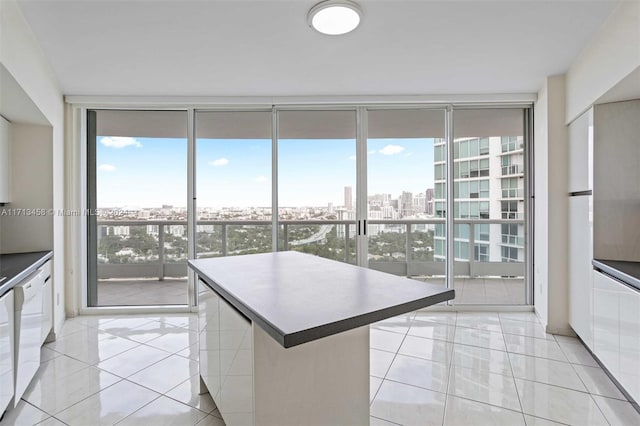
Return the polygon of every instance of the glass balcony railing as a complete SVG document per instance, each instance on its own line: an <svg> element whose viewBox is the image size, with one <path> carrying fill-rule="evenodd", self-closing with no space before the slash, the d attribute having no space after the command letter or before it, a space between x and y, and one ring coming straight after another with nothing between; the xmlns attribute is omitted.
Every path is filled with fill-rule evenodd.
<svg viewBox="0 0 640 426"><path fill-rule="evenodd" d="M187 223L183 221L114 221L98 221L98 279L120 278L133 279L153 278L161 281L167 278L183 278L187 276ZM409 220L367 220L369 266L374 269L405 276L442 276L445 272L445 252L444 219ZM485 276L524 276L524 264L493 261L486 250L498 250L504 238L499 229L501 224L525 225L522 220L456 219L456 243L462 241L468 245L463 256L456 255L455 270L457 275L472 277ZM354 221L279 221L279 250L295 250L349 263L356 264L356 226ZM200 258L272 252L272 221L197 221L196 254ZM494 243L490 236L499 233ZM524 243L519 236L516 243Z"/></svg>
<svg viewBox="0 0 640 426"><path fill-rule="evenodd" d="M515 165L503 166L502 165L501 171L501 175L503 176L522 175L524 171L522 166L518 164L513 164Z"/></svg>
<svg viewBox="0 0 640 426"><path fill-rule="evenodd" d="M502 199L520 199L524 198L524 190L520 188L511 188L507 189L502 189L501 191Z"/></svg>

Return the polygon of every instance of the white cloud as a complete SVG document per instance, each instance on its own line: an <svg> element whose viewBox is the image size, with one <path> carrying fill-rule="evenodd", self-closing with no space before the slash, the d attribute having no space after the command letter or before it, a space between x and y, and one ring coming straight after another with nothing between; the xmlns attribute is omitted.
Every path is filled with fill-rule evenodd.
<svg viewBox="0 0 640 426"><path fill-rule="evenodd" d="M352 155L347 158L350 160L356 160L356 155Z"/></svg>
<svg viewBox="0 0 640 426"><path fill-rule="evenodd" d="M222 157L210 162L209 164L217 167L220 166L224 166L228 164L229 162L228 158Z"/></svg>
<svg viewBox="0 0 640 426"><path fill-rule="evenodd" d="M120 148L124 148L128 146L134 146L138 148L142 147L142 144L133 137L103 137L100 142L105 146L119 149Z"/></svg>
<svg viewBox="0 0 640 426"><path fill-rule="evenodd" d="M99 166L98 165L98 170L101 171L108 172L112 172L116 170L116 168L114 165L108 164L103 164Z"/></svg>
<svg viewBox="0 0 640 426"><path fill-rule="evenodd" d="M267 178L266 177L261 175L261 176L256 177L254 180L256 183L263 183L267 182Z"/></svg>
<svg viewBox="0 0 640 426"><path fill-rule="evenodd" d="M378 152L384 155L393 155L398 154L405 150L405 148L401 146L397 145L389 144L384 147L380 150Z"/></svg>
<svg viewBox="0 0 640 426"><path fill-rule="evenodd" d="M370 155L372 155L376 153L376 151L374 150L369 150L368 153Z"/></svg>

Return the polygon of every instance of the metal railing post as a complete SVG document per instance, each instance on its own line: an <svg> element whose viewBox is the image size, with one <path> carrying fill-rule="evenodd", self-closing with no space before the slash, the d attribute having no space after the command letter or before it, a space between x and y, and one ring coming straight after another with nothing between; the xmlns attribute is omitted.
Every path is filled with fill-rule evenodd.
<svg viewBox="0 0 640 426"><path fill-rule="evenodd" d="M407 271L408 269L408 265L411 259L411 243L412 245L411 236L411 224L406 224L406 234L405 261L407 265Z"/></svg>
<svg viewBox="0 0 640 426"><path fill-rule="evenodd" d="M343 225L345 228L345 252L344 259L345 263L349 263L349 245L350 227L350 223L349 225L348 223ZM337 226L336 228L336 233L337 231Z"/></svg>
<svg viewBox="0 0 640 426"><path fill-rule="evenodd" d="M470 229L469 230L470 234L469 235L469 244L470 248L469 253L469 272L470 278L475 277L474 271L475 255L475 226L474 222L470 222L469 225Z"/></svg>
<svg viewBox="0 0 640 426"><path fill-rule="evenodd" d="M159 272L158 270L159 281L163 281L165 273L164 272L165 255L164 244L165 237L164 234L164 225L160 224L158 227L158 237L159 245L158 249L159 263Z"/></svg>
<svg viewBox="0 0 640 426"><path fill-rule="evenodd" d="M289 242L288 229L288 225L289 224L285 223L283 225L283 247L285 251L289 250Z"/></svg>
<svg viewBox="0 0 640 426"><path fill-rule="evenodd" d="M222 254L223 256L227 256L228 249L227 246L227 224L222 224L221 235L222 250Z"/></svg>

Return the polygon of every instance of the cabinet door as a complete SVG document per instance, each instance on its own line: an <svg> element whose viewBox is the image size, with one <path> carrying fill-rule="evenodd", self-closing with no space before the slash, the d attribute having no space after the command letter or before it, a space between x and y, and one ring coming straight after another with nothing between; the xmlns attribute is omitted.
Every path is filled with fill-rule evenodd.
<svg viewBox="0 0 640 426"><path fill-rule="evenodd" d="M227 424L250 425L254 424L253 401L253 345L251 321L224 300L220 299L220 331L221 371L222 381L219 398L215 401Z"/></svg>
<svg viewBox="0 0 640 426"><path fill-rule="evenodd" d="M0 203L5 203L10 202L10 157L9 147L10 131L10 123L0 116Z"/></svg>
<svg viewBox="0 0 640 426"><path fill-rule="evenodd" d="M43 297L42 301L43 305L42 342L43 343L45 342L53 326L53 291L52 278L53 280L52 271L52 261L50 260L42 265L39 269L43 274L45 282L43 288Z"/></svg>
<svg viewBox="0 0 640 426"><path fill-rule="evenodd" d="M14 300L13 289L0 298L0 415L1 417L14 395Z"/></svg>
<svg viewBox="0 0 640 426"><path fill-rule="evenodd" d="M619 355L620 351L619 310L619 283L601 273L593 271L593 282L594 288L593 295L594 317L594 353L606 367L615 377L619 377Z"/></svg>
<svg viewBox="0 0 640 426"><path fill-rule="evenodd" d="M199 344L199 359L200 375L206 386L212 398L217 401L220 390L221 383L220 364L220 337L219 314L219 296L206 285L198 280L199 302L198 314Z"/></svg>
<svg viewBox="0 0 640 426"><path fill-rule="evenodd" d="M640 292L620 284L619 300L620 312L619 310L620 350L620 375L617 379L627 391L636 401L640 401Z"/></svg>
<svg viewBox="0 0 640 426"><path fill-rule="evenodd" d="M569 197L569 211L571 220L569 222L569 277L570 325L589 347L593 348L592 315L592 267L591 263L592 255L592 224L590 218L590 196Z"/></svg>
<svg viewBox="0 0 640 426"><path fill-rule="evenodd" d="M592 163L593 141L593 116L592 109L590 109L569 125L569 192L582 191L592 189Z"/></svg>
<svg viewBox="0 0 640 426"><path fill-rule="evenodd" d="M52 293L51 276L45 282L43 287L42 306L43 318L42 322L41 345L45 342L52 328L53 322L53 305L52 307L53 300Z"/></svg>

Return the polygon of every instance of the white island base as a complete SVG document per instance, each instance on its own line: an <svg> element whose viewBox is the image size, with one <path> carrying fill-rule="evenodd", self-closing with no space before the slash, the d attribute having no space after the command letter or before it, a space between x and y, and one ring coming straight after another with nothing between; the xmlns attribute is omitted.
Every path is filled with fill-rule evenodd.
<svg viewBox="0 0 640 426"><path fill-rule="evenodd" d="M189 265L197 273L199 282L199 363L203 390L208 389L228 426L245 425L272 426L360 426L369 424L369 324L455 298L455 292L435 284L425 283L307 254L290 251L190 260Z"/></svg>
<svg viewBox="0 0 640 426"><path fill-rule="evenodd" d="M210 393L228 426L245 425L269 426L328 425L356 426L369 424L369 327L365 326L326 337L293 347L285 348L264 331L260 326L249 320L204 284L200 283L199 336L201 391Z"/></svg>

